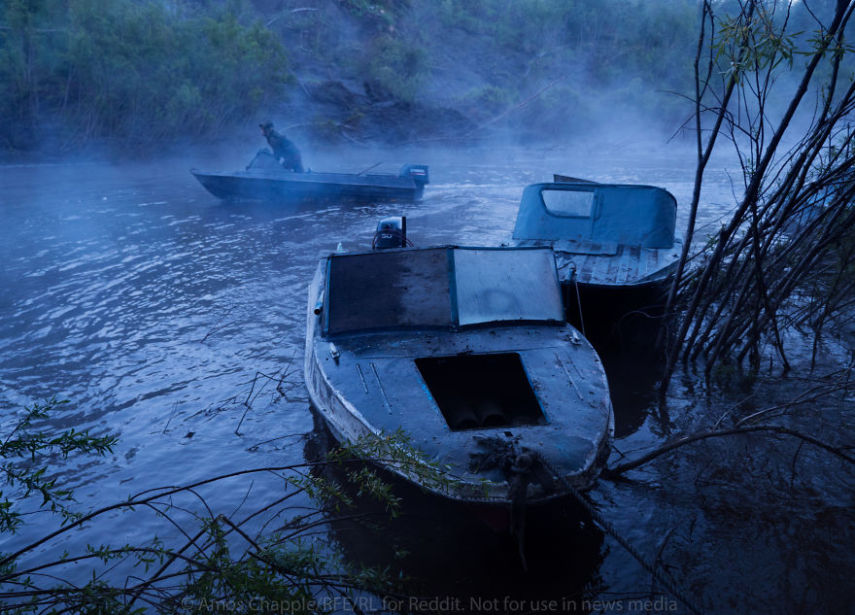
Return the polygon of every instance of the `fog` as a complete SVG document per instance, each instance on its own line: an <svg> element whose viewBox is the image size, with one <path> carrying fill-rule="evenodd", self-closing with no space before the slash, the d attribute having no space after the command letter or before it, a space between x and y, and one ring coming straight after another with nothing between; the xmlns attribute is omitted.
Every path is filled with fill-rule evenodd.
<svg viewBox="0 0 855 615"><path fill-rule="evenodd" d="M350 2L191 2L178 12L172 2L151 3L165 9L146 18L167 28L182 23L181 37L207 37L203 19L240 23L244 33L218 48L215 38L198 48L206 53L198 59L181 45L136 37L140 19L127 5L104 5L119 31L127 29L125 48L109 47L98 27L80 30L106 58L102 68L51 33L44 32L31 52L28 79L15 81L14 62L0 76L8 85L0 129L0 158L10 162L107 161L171 159L185 155L194 159L192 166L242 168L264 144L257 125L269 119L301 149L307 166L316 170L360 170L381 160L374 150L396 148L409 159L431 151L458 152L462 159L492 160L510 146L530 148L532 156L558 149L582 160L605 153L643 157L661 150L680 158L696 157L692 65L696 51L700 12L694 1L570 3L558 2ZM786 61L777 69L763 112L773 126L792 96L803 60L796 55L791 71ZM802 32L793 41L803 45L828 9L826 3L794 4L790 30ZM39 9L28 9L35 25L64 26L72 17L60 4L47 3ZM756 124L757 106L744 96L732 103L732 114L746 127ZM719 67L715 67L704 105L713 106L723 83ZM41 61L51 53L67 54L74 68L69 71ZM806 100L797 116L800 126L808 124L816 106ZM0 45L14 46L24 34L7 27ZM725 159L734 153L724 134L715 153ZM18 9L9 6L4 20L14 24ZM715 5L721 14L736 8L724 1ZM197 160L203 147L210 147L211 160ZM712 124L714 108L705 113L704 131ZM81 4L74 17L85 18L87 9ZM780 20L786 4L774 5ZM129 61L110 58L131 53ZM808 97L820 101L818 90Z"/></svg>
<svg viewBox="0 0 855 615"><path fill-rule="evenodd" d="M0 401L5 429L28 404L56 396L72 402L43 426L50 431L72 428L120 436L114 452L104 457L72 456L54 471L62 484L75 489L80 509L96 508L148 488L200 479L232 469L313 461L322 429L311 419L302 374L307 288L320 256L335 249L366 250L380 217L407 215L409 236L416 245L500 245L509 241L523 188L558 173L600 182L655 185L668 189L678 200L678 233L685 231L698 156L692 101L699 8L694 0L568 2L552 1L289 0L39 3L6 3L0 13L0 116ZM628 482L601 481L589 495L622 535L684 583L708 613L742 612L839 611L851 603L851 476L816 451L792 442L741 441L695 449ZM427 503L419 512L429 523L409 532L421 550L408 564L429 576L436 596L448 588L559 600L571 591L598 600L665 594L635 560L611 541L546 549L531 559L537 572L523 575L493 537L457 550L457 535L434 525L450 520ZM616 457L648 449L740 410L795 398L813 383L765 371L757 390L700 378L692 364L680 368L667 400L656 398L657 365L620 356L618 378L610 375L616 418ZM189 170L238 171L267 145L258 124L269 120L301 150L303 166L314 171L397 173L403 163L429 164L431 180L419 202L294 204L222 201L205 191ZM721 134L702 183L695 244L704 245L742 197L745 177L732 142L746 150L759 116L775 126L795 91L804 58L795 54L792 70L783 62L761 117L751 96L738 95L729 107L736 129ZM153 513L143 518L118 514L29 555L35 562L91 544L182 537ZM281 483L273 476L202 493L215 514L264 506L280 494ZM387 564L385 534L321 532L355 561ZM812 89L783 141L794 146L811 125L823 91ZM727 70L715 64L704 104L702 138L708 138ZM48 515L5 538L5 551L34 539L61 521ZM852 403L842 397L816 410L828 430ZM829 370L852 349L829 341L820 368ZM807 32L817 24L796 2L791 27ZM86 583L91 569L81 566L66 578ZM812 13L821 16L834 2L809 2ZM840 70L841 85L851 83L851 59ZM552 547L549 528L540 527L540 543ZM804 366L809 357L802 347L792 362ZM31 513L40 502L20 497ZM735 3L715 2L722 14ZM198 500L179 505L201 511Z"/></svg>

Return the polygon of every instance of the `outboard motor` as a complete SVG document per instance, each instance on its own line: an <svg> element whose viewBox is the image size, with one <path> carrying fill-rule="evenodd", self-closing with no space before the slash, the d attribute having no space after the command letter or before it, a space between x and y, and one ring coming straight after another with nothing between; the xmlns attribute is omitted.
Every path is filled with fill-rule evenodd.
<svg viewBox="0 0 855 615"><path fill-rule="evenodd" d="M416 187L416 198L420 199L422 195L425 185L429 183L429 174L427 165L406 164L401 167L399 174L400 177L411 177Z"/></svg>
<svg viewBox="0 0 855 615"><path fill-rule="evenodd" d="M428 165L406 164L401 167L399 174L400 177L411 177L416 184L424 185L429 183Z"/></svg>
<svg viewBox="0 0 855 615"><path fill-rule="evenodd" d="M379 221L372 243L372 250L378 250L405 247L412 244L408 242L406 235L406 217L403 216L385 218Z"/></svg>

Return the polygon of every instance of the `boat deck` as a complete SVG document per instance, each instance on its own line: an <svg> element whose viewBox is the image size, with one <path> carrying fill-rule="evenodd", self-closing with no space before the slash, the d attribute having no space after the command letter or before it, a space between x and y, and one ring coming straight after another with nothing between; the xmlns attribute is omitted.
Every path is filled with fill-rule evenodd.
<svg viewBox="0 0 855 615"><path fill-rule="evenodd" d="M549 246L554 249L557 267L560 279L565 284L571 282L575 270L575 280L582 284L609 286L629 286L660 282L667 279L678 262L682 248L682 242L677 239L671 249L644 248L610 243L591 243L561 240L548 242L542 241L518 241L517 246Z"/></svg>
<svg viewBox="0 0 855 615"><path fill-rule="evenodd" d="M360 335L330 340L316 337L312 348L316 364L307 369L310 389L324 395L318 406L332 408L325 417L342 437L353 440L366 425L388 433L400 429L413 437L412 444L441 466L450 466L457 478L476 485L483 479L505 481L499 468L488 474L472 470L473 455L484 452L479 441L484 438L514 439L521 448L536 450L549 466L561 469L562 477L579 487L586 485L611 436L613 418L607 382L599 360L587 342L579 339L574 329L568 326L536 326L532 327L501 327L461 332L448 331ZM437 397L430 390L416 360L437 357L468 357L518 355L542 415L538 420L527 419L495 427L453 428ZM493 376L493 387L500 387Z"/></svg>
<svg viewBox="0 0 855 615"><path fill-rule="evenodd" d="M556 242L555 246L557 267L563 283L570 281L574 268L578 282L586 284L624 286L660 281L667 278L678 261L682 247L681 242L675 242L675 246L670 249L641 248L636 246L617 245L612 254L595 253L575 251L572 245L564 246L564 242Z"/></svg>

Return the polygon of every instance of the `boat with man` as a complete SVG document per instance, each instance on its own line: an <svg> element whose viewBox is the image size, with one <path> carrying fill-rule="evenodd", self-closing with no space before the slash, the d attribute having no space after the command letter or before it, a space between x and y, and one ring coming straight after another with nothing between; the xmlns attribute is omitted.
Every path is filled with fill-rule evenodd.
<svg viewBox="0 0 855 615"><path fill-rule="evenodd" d="M413 201L421 199L425 187L429 182L429 171L426 165L404 164L397 174L364 172L358 173L320 172L313 171L299 172L284 169L268 150L261 150L244 171L221 172L192 169L192 173L205 189L218 198L226 200L254 200L287 202L328 201L332 200L362 203L371 203L385 201Z"/></svg>

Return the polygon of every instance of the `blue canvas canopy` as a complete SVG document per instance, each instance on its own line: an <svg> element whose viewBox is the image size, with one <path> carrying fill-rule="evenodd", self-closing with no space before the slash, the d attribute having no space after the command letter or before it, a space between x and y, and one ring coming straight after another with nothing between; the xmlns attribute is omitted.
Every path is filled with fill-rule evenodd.
<svg viewBox="0 0 855 615"><path fill-rule="evenodd" d="M524 190L512 238L519 240L566 240L599 243L613 243L644 248L668 249L673 246L676 221L676 200L668 191L654 186L581 183L543 183L530 185Z"/></svg>
<svg viewBox="0 0 855 615"><path fill-rule="evenodd" d="M512 321L539 322L562 322L564 317L559 284L552 250L543 248L443 248L396 250L354 254L334 254L329 257L325 305L325 333L331 335L369 331L421 328L451 328Z"/></svg>

